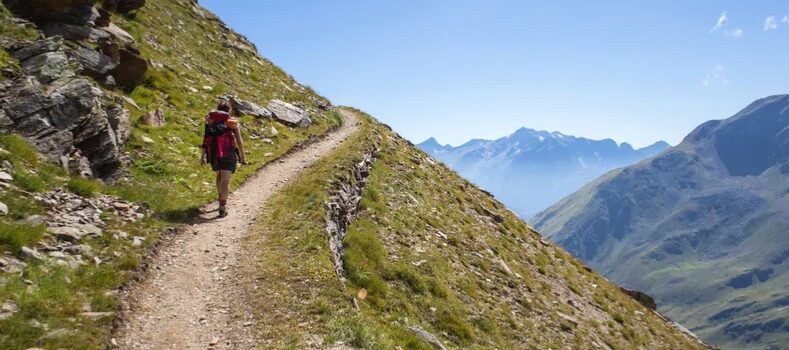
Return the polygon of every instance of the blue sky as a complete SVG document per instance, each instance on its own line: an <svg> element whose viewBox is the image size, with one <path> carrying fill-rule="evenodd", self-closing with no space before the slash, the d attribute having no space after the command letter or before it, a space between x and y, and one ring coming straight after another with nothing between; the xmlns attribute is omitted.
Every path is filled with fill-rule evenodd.
<svg viewBox="0 0 789 350"><path fill-rule="evenodd" d="M324 1L272 0L200 0L201 4L221 16L225 22L254 42L265 57L337 104L359 107L390 125L404 136L418 142L430 136L455 145L473 138L498 138L522 126L593 138L610 138L642 147L660 139L676 144L700 122L728 117L759 97L789 92L789 16L789 1L621 1L415 0L386 1L352 0Z"/></svg>

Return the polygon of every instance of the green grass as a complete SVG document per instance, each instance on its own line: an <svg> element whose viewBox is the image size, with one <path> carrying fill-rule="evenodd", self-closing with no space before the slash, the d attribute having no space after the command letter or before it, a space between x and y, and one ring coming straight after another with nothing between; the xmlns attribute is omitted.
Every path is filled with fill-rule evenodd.
<svg viewBox="0 0 789 350"><path fill-rule="evenodd" d="M559 348L567 344L589 344L592 333L617 348L631 348L651 344L646 348L693 348L697 346L648 312L640 319L627 320L625 328L606 312L590 315L576 311L566 300L593 305L603 302L618 321L643 308L599 276L584 271L581 264L556 247L539 244L540 237L498 203L438 163L432 163L419 151L365 116L362 131L271 199L268 207L246 245L255 253L244 276L258 282L248 301L257 312L260 336L273 341L270 348L299 348L313 334L323 335L325 345L339 340L367 349L431 348L407 328L416 325L439 337L443 343L453 348L517 348L524 344L534 344L539 348ZM359 216L350 226L344 241L346 286L343 290L335 276L327 248L323 202L328 198L332 180L341 176L378 138L380 134L382 151L365 185ZM580 320L575 326L555 315L557 309ZM514 273L509 275L495 258L502 259ZM365 300L358 299L357 292L363 288L369 292ZM612 323L607 330L595 316ZM585 292L585 286L596 284L595 292ZM498 215L502 220L494 221L486 213ZM353 311L354 297L361 310Z"/></svg>
<svg viewBox="0 0 789 350"><path fill-rule="evenodd" d="M0 252L7 251L11 252L15 254L19 254L23 246L29 246L39 241L43 237L46 227L42 226L34 226L22 224L8 223L0 223Z"/></svg>
<svg viewBox="0 0 789 350"><path fill-rule="evenodd" d="M102 185L97 181L89 179L78 177L71 177L67 183L66 188L70 191L81 196L86 197L93 197L97 194L102 190Z"/></svg>

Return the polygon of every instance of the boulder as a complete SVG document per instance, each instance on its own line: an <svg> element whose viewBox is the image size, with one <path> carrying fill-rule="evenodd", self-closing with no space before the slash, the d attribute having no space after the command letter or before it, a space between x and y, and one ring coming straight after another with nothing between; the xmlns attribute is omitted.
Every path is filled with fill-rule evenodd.
<svg viewBox="0 0 789 350"><path fill-rule="evenodd" d="M77 243L81 240L84 235L78 228L72 227L52 227L48 230L57 240L73 243Z"/></svg>
<svg viewBox="0 0 789 350"><path fill-rule="evenodd" d="M112 58L104 55L92 49L80 46L70 52L72 56L80 65L86 74L96 77L100 77L105 76L108 72L116 67L117 63L113 62Z"/></svg>
<svg viewBox="0 0 789 350"><path fill-rule="evenodd" d="M68 58L66 54L58 51L59 52L48 52L29 58L22 62L21 66L25 72L37 78L40 83L48 83L61 78L72 77L76 74L70 67Z"/></svg>
<svg viewBox="0 0 789 350"><path fill-rule="evenodd" d="M166 125L166 122L164 112L160 109L156 109L156 110L145 113L138 121L139 124L146 125L154 127L161 127Z"/></svg>
<svg viewBox="0 0 789 350"><path fill-rule="evenodd" d="M652 297L640 291L635 290L631 290L624 288L620 287L620 290L624 293L628 295L648 309L655 310L657 309L656 303Z"/></svg>
<svg viewBox="0 0 789 350"><path fill-rule="evenodd" d="M126 89L132 89L141 83L148 69L148 65L146 61L131 49L127 47L119 50L120 62L118 66L109 73L115 78L116 83L120 86Z"/></svg>
<svg viewBox="0 0 789 350"><path fill-rule="evenodd" d="M303 109L297 107L289 103L274 99L268 104L267 108L275 119L285 124L292 126L297 126L302 127L310 125L312 122Z"/></svg>
<svg viewBox="0 0 789 350"><path fill-rule="evenodd" d="M233 108L233 110L241 114L255 117L260 118L267 118L272 116L272 112L265 108L261 107L253 102L242 100L234 96L227 96L223 97L230 102Z"/></svg>
<svg viewBox="0 0 789 350"><path fill-rule="evenodd" d="M46 259L45 255L32 248L26 247L28 246L23 246L21 249L21 256L29 260L35 260L42 261Z"/></svg>
<svg viewBox="0 0 789 350"><path fill-rule="evenodd" d="M50 37L59 36L72 41L89 40L93 42L97 42L111 38L111 36L108 32L87 26L71 24L62 22L49 22L43 25L42 29L46 36Z"/></svg>
<svg viewBox="0 0 789 350"><path fill-rule="evenodd" d="M88 10L93 7L94 0L10 0L5 4L28 17L38 20L49 20L57 18L69 17L70 14L74 13L78 16Z"/></svg>
<svg viewBox="0 0 789 350"><path fill-rule="evenodd" d="M57 51L62 45L64 38L57 36L36 41L17 50L13 50L11 53L12 56L21 62L30 58L44 53Z"/></svg>
<svg viewBox="0 0 789 350"><path fill-rule="evenodd" d="M0 216L5 216L9 214L9 209L7 205L5 203L1 202L0 203Z"/></svg>
<svg viewBox="0 0 789 350"><path fill-rule="evenodd" d="M135 41L132 35L127 32L113 23L109 23L109 25L101 29L116 39L120 42L124 44L124 46L133 44Z"/></svg>

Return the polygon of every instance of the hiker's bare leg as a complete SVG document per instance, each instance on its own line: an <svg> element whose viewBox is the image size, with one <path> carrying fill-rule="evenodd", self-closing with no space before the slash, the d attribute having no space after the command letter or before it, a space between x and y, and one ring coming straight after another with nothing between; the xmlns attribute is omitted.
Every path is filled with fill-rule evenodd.
<svg viewBox="0 0 789 350"><path fill-rule="evenodd" d="M215 186L216 184L217 193L220 200L221 200L221 194L222 190L221 185L221 171L216 171Z"/></svg>
<svg viewBox="0 0 789 350"><path fill-rule="evenodd" d="M218 173L218 184L220 201L225 202L227 201L229 194L229 186L232 173L226 170L220 170Z"/></svg>

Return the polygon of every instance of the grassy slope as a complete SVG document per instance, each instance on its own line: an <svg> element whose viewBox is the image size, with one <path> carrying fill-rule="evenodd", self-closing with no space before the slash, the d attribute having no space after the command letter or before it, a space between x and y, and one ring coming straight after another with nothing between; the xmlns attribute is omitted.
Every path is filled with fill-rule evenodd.
<svg viewBox="0 0 789 350"><path fill-rule="evenodd" d="M129 95L140 105L141 111L130 107L135 121L143 112L161 108L164 112L169 125L159 129L140 127L134 129L129 146L136 161L133 169L134 181L120 192L126 197L148 202L156 209L177 214L213 199L211 174L195 167L200 152L196 146L201 142L202 120L207 112L215 106L218 95L231 93L264 106L270 99L277 98L291 102L302 102L317 111L310 98L321 98L308 88L302 87L283 71L253 51L241 51L223 46L222 37L235 41L240 37L215 21L203 19L194 14L190 0L150 0L132 19L116 18L117 22L134 36L141 47L142 55L154 63L143 86L138 87ZM237 184L264 163L284 153L298 142L323 133L340 122L339 116L334 113L313 113L314 125L308 128L290 128L276 122L257 120L249 117L241 118L247 133L245 138L249 159L256 166L242 168L234 179ZM150 137L157 143L149 145L142 142L142 136ZM272 126L280 133L274 138L270 132ZM263 138L271 138L272 143L262 142ZM213 91L207 92L202 89L208 85ZM258 139L249 138L250 134L259 135ZM200 91L192 93L190 87Z"/></svg>
<svg viewBox="0 0 789 350"><path fill-rule="evenodd" d="M263 105L272 98L305 103L313 113L314 126L296 130L275 122L241 118L245 127L248 153L253 166L242 168L234 179L235 186L259 167L310 137L325 133L341 120L336 113L317 113L312 100L322 99L307 88L303 88L281 70L252 51L235 51L221 46L220 37L237 37L218 22L195 18L189 1L165 0L148 0L145 7L128 18L118 17L113 20L135 35L143 55L158 64L150 70L143 85L126 94L140 106L140 110L127 105L135 120L146 111L162 108L169 125L160 129L135 126L127 150L133 161L130 178L114 186L104 186L94 182L70 177L60 168L41 159L27 143L13 135L0 135L0 149L0 159L12 162L15 190L0 191L0 200L10 207L10 215L0 218L0 256L7 254L21 259L21 246L33 246L40 240L49 241L44 227L21 224L19 220L46 211L33 197L35 193L64 188L86 196L101 192L118 195L126 199L147 203L154 211L153 217L132 224L121 222L110 213L105 213L104 238L84 240L102 260L102 265L88 264L75 269L27 260L28 266L19 274L0 274L0 304L7 302L17 305L19 311L9 318L0 321L0 349L26 349L31 347L81 349L98 349L108 342L110 316L93 320L79 314L87 310L100 312L117 310L117 301L112 291L129 278L165 227L177 225L202 204L215 198L211 172L197 166L202 117L215 105L217 95L228 92ZM38 36L34 30L20 28L9 21L10 13L0 4L0 34L4 39L31 40ZM123 231L132 236L147 237L142 247L133 247L130 240L112 239L110 232ZM18 69L18 63L0 48L0 69ZM142 136L151 137L156 143L152 145L142 143ZM280 135L271 137L270 127L276 127ZM212 86L213 92L202 91L203 85ZM261 141L263 137L271 138L271 143ZM201 89L194 94L188 87ZM107 91L119 95L123 91Z"/></svg>
<svg viewBox="0 0 789 350"><path fill-rule="evenodd" d="M540 241L540 236L492 198L369 118L362 132L273 198L248 245L258 256L249 265L248 277L256 282L249 301L261 321L258 329L273 348L302 348L316 341L330 343L340 340L361 348L391 348L430 349L429 345L414 336L406 327L419 326L437 335L450 347L477 348L562 348L569 346L591 349L593 341L619 349L643 348L690 349L698 346L626 296L600 276L586 271L579 262L552 244ZM324 230L325 207L332 180L347 171L346 165L359 159L378 134L383 137L381 159L376 162L364 194L360 216L350 228L345 240L346 254L345 267L350 280L344 292L333 272ZM360 304L360 312L354 312L351 301L361 287L370 293ZM577 325L561 317L559 313L579 319Z"/></svg>

